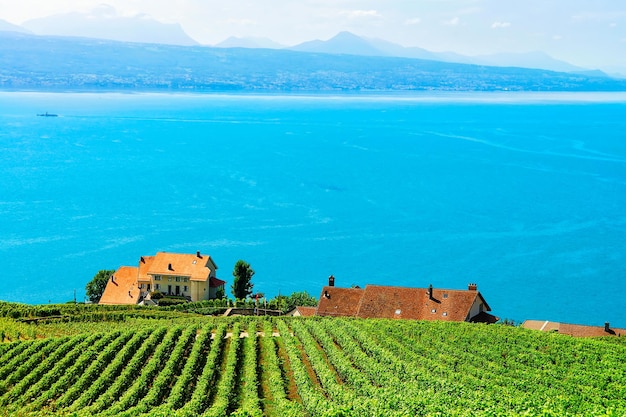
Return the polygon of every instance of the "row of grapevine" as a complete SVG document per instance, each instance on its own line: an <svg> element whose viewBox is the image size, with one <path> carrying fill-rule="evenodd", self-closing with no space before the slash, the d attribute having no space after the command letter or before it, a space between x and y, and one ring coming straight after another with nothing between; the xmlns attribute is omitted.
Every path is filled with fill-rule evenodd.
<svg viewBox="0 0 626 417"><path fill-rule="evenodd" d="M91 405L98 400L104 404L112 401L118 391L117 387L121 388L134 377L136 370L140 368L144 359L153 349L155 345L165 334L165 329L158 329L147 336L147 332L138 332L118 351L107 350L104 355L95 360L84 372L75 384L53 403L53 409L67 408L71 411L80 410ZM126 362L131 358L130 362Z"/></svg>
<svg viewBox="0 0 626 417"><path fill-rule="evenodd" d="M326 318L284 318L250 317L220 319L191 317L187 321L132 319L127 329L113 325L109 331L86 331L70 337L52 337L40 340L0 343L0 415L153 416L223 416L248 417L449 415L454 416L547 416L626 415L626 344L618 340L585 340L515 328L454 323Z"/></svg>
<svg viewBox="0 0 626 417"><path fill-rule="evenodd" d="M28 410L36 410L47 404L70 390L80 388L77 383L81 374L96 364L104 363L112 357L112 353L127 343L133 334L131 331L123 333L113 332L105 336L84 350L83 354L69 367L61 370L62 374L56 380L46 391L39 392L36 398L31 400L28 405ZM11 405L14 408L22 403L16 402Z"/></svg>

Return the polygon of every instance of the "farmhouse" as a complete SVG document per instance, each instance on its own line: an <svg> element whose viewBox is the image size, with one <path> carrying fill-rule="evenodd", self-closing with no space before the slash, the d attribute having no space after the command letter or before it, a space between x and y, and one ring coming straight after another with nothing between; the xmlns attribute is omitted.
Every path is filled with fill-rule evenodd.
<svg viewBox="0 0 626 417"><path fill-rule="evenodd" d="M571 324L547 321L548 320L526 320L522 325L523 328L548 332L554 332L569 335L573 337L590 337L617 336L626 335L626 329L611 328L609 323L607 322L602 326L594 326Z"/></svg>
<svg viewBox="0 0 626 417"><path fill-rule="evenodd" d="M491 309L477 288L477 284L469 284L468 290L454 290L433 288L431 284L428 288L415 288L373 285L366 285L365 289L357 288L340 288L334 286L334 277L330 276L329 285L324 287L320 296L320 300L315 314L319 316L379 318L424 320L459 321L494 323L500 319L488 313Z"/></svg>
<svg viewBox="0 0 626 417"><path fill-rule="evenodd" d="M154 256L141 256L137 267L122 266L110 277L99 304L137 304L150 298L150 292L157 291L167 295L186 297L189 301L197 301L217 298L218 292L223 293L225 282L216 277L216 265L209 255L202 255L199 251L195 254L181 254L165 252L159 252Z"/></svg>

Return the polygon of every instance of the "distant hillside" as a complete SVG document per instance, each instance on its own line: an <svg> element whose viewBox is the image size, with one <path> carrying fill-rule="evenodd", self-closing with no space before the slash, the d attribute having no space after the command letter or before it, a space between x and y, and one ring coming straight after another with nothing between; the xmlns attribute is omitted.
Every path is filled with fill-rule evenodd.
<svg viewBox="0 0 626 417"><path fill-rule="evenodd" d="M0 19L0 32L5 31L17 32L22 33L33 33L28 30L20 26L16 25L13 24L4 20Z"/></svg>
<svg viewBox="0 0 626 417"><path fill-rule="evenodd" d="M80 13L76 12L56 15L30 20L23 23L23 27L38 35L85 37L93 38L132 42L138 42L189 46L198 44L195 40L188 36L179 24L166 24L155 20L145 15L139 15L130 17L120 16L112 6L102 4L88 13Z"/></svg>
<svg viewBox="0 0 626 417"><path fill-rule="evenodd" d="M626 81L594 76L515 68L492 67L393 57L343 55L264 49L190 47L120 42L92 39L36 36L0 31L0 89L124 89L147 90L222 91L508 91L626 91Z"/></svg>
<svg viewBox="0 0 626 417"><path fill-rule="evenodd" d="M535 69L544 69L565 72L582 72L584 69L556 59L542 52L517 53L504 53L476 56L466 56L450 52L433 52L419 47L406 47L380 39L363 38L349 32L342 32L325 41L318 40L305 42L288 49L300 51L373 56L387 56L433 60L446 62L493 66L526 68Z"/></svg>
<svg viewBox="0 0 626 417"><path fill-rule="evenodd" d="M315 40L306 42L289 48L291 50L295 51L319 53L342 54L347 54L367 56L388 56L391 55L377 48L368 41L349 32L341 32L327 41Z"/></svg>

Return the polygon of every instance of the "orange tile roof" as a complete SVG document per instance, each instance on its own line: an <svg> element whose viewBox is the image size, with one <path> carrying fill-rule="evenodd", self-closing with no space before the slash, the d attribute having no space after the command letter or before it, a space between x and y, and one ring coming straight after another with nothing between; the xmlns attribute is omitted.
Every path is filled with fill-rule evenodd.
<svg viewBox="0 0 626 417"><path fill-rule="evenodd" d="M626 335L626 329L614 328L609 327L608 330L603 326L594 326L571 324L555 322L551 322L546 320L526 320L522 325L523 328L542 331L553 331L575 337L590 337L617 336Z"/></svg>
<svg viewBox="0 0 626 417"><path fill-rule="evenodd" d="M327 286L323 288L318 307L317 315L342 316L353 316L365 318L390 318L422 320L462 321L471 320L469 316L473 305L477 302L482 303L486 312L491 310L480 293L474 290L464 290L432 289L432 295L427 288L415 288L373 285L366 285L366 289L342 288ZM493 317L497 322L497 317Z"/></svg>
<svg viewBox="0 0 626 417"><path fill-rule="evenodd" d="M104 292L98 304L136 304L139 299L140 291L137 284L138 268L136 267L122 266L113 274L113 278L108 281Z"/></svg>
<svg viewBox="0 0 626 417"><path fill-rule="evenodd" d="M162 252L158 252L147 268L147 274L154 275L170 275L185 276L189 277L191 281L206 281L211 276L211 271L215 271L217 267L210 257L206 255L182 254Z"/></svg>
<svg viewBox="0 0 626 417"><path fill-rule="evenodd" d="M150 275L149 277L148 272L153 262L155 257L153 256L141 256L139 262L139 267L138 282L150 282L151 280Z"/></svg>

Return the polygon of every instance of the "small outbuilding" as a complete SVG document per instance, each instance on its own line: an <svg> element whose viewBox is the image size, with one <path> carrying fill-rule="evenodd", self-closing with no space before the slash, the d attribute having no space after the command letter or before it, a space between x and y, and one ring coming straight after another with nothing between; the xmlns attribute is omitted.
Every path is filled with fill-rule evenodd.
<svg viewBox="0 0 626 417"><path fill-rule="evenodd" d="M592 337L617 336L626 335L626 329L612 328L607 321L603 326L596 326L572 324L553 322L546 320L525 320L521 327L528 329L549 332L554 332L569 335L573 337Z"/></svg>

